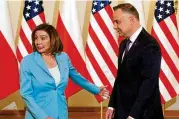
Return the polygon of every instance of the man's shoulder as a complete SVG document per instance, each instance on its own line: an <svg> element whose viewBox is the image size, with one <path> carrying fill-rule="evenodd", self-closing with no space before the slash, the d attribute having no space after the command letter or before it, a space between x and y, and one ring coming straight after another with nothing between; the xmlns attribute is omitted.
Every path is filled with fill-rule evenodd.
<svg viewBox="0 0 179 119"><path fill-rule="evenodd" d="M151 53L152 52L157 51L161 52L161 49L159 44L155 38L153 36L149 35L149 37L145 39L145 43L143 44L144 48L143 46L145 52L146 51L147 51Z"/></svg>
<svg viewBox="0 0 179 119"><path fill-rule="evenodd" d="M159 47L159 44L157 40L150 34L149 34L144 28L142 32L144 33L141 34L142 42L144 46L150 46L150 45Z"/></svg>
<svg viewBox="0 0 179 119"><path fill-rule="evenodd" d="M151 35L150 34L148 38L146 38L146 46L153 46L160 47L158 41Z"/></svg>

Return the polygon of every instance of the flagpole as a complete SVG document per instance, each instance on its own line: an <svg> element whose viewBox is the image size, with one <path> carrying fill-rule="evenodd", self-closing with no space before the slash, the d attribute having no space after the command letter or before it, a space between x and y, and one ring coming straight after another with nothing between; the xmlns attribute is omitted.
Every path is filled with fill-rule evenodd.
<svg viewBox="0 0 179 119"><path fill-rule="evenodd" d="M103 102L99 103L101 104L101 119L103 119Z"/></svg>
<svg viewBox="0 0 179 119"><path fill-rule="evenodd" d="M162 111L163 109L163 114L165 117L165 104L163 104L162 109L163 107Z"/></svg>
<svg viewBox="0 0 179 119"><path fill-rule="evenodd" d="M178 10L178 0L175 0L174 4L175 14L177 14Z"/></svg>
<svg viewBox="0 0 179 119"><path fill-rule="evenodd" d="M53 16L52 25L55 27L57 24L58 15L59 11L59 7L61 3L61 1L57 0L55 2L55 4Z"/></svg>
<svg viewBox="0 0 179 119"><path fill-rule="evenodd" d="M19 15L18 20L19 18L17 25L17 27L15 39L15 44L16 48L18 44L19 32L20 34L20 29L22 21L23 14L22 16L23 12L24 4L24 1L21 1L21 3Z"/></svg>

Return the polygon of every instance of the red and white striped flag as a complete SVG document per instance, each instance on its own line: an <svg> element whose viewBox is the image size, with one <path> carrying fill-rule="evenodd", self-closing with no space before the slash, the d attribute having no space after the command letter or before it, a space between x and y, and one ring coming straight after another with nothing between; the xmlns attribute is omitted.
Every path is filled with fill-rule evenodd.
<svg viewBox="0 0 179 119"><path fill-rule="evenodd" d="M56 28L59 34L64 46L64 50L69 56L73 65L77 70L80 73L85 77L86 77L86 72L87 70L85 68L85 56L84 52L83 41L81 35L79 23L78 17L77 13L76 0L67 1L69 0L61 2L63 6L59 8L59 12L58 17L57 24ZM66 97L68 98L77 92L81 90L81 89L78 85L74 84L71 80L69 80L67 89L66 90Z"/></svg>
<svg viewBox="0 0 179 119"><path fill-rule="evenodd" d="M112 15L113 17L113 11L110 5L111 2L107 0L106 1L102 1L94 0L92 3L91 17L88 32L88 37L86 47L86 64L88 71L90 74L94 83L99 86L108 85L108 90L111 91L114 83L117 72L118 52L118 42L116 36L115 31L113 28Z"/></svg>
<svg viewBox="0 0 179 119"><path fill-rule="evenodd" d="M179 1L177 1L178 5L177 3L176 11L174 12L176 12L177 22L178 28L179 26ZM179 31L178 30L178 32L179 32Z"/></svg>
<svg viewBox="0 0 179 119"><path fill-rule="evenodd" d="M23 57L27 55L33 51L32 49L32 45L31 34L33 30L34 30L36 26L42 23L45 23L45 18L43 6L42 7L43 1L35 0L37 1L31 0L25 0L24 4L23 16L20 31L18 41L18 46L16 51L18 60L19 62L21 61Z"/></svg>
<svg viewBox="0 0 179 119"><path fill-rule="evenodd" d="M174 2L172 1L157 0L156 5L154 16L152 32L151 34L156 38L160 45L162 53L161 69L160 76L159 84L160 86L160 90L162 101L162 103L164 103L169 100L176 96L179 92L179 35L177 29L177 25L175 13L174 8Z"/></svg>
<svg viewBox="0 0 179 119"><path fill-rule="evenodd" d="M19 80L18 63L15 54L15 46L13 37L11 27L7 2L6 0L0 0L0 13L1 17L0 24L0 52L1 56L0 61L0 99L2 99L6 97L19 89Z"/></svg>

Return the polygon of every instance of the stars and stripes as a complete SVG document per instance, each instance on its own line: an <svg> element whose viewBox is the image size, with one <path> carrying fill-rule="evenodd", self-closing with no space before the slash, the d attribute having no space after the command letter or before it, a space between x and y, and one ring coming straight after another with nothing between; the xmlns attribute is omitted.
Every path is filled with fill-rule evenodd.
<svg viewBox="0 0 179 119"><path fill-rule="evenodd" d="M155 17L158 23L159 22L163 20L171 15L175 13L174 6L173 8L174 4L172 1L167 1L161 0L163 1L158 1L156 4L155 13Z"/></svg>
<svg viewBox="0 0 179 119"><path fill-rule="evenodd" d="M92 4L91 17L89 26L88 31L88 35L86 47L85 51L86 53L86 64L88 71L90 74L94 83L99 86L106 85L108 85L108 90L112 91L112 89L115 79L117 71L118 47L118 43L115 32L113 28L113 24L112 19L113 11L110 5L111 1L105 0L107 1L102 1L94 0Z"/></svg>
<svg viewBox="0 0 179 119"><path fill-rule="evenodd" d="M163 103L171 99L176 96L179 92L179 37L176 19L174 8L174 3L172 0L170 1L163 0L159 0L156 2L156 6L154 16L152 32L151 34L156 38L160 45L162 53L161 70L160 74L160 78L159 82L161 95L162 99L162 103Z"/></svg>
<svg viewBox="0 0 179 119"><path fill-rule="evenodd" d="M32 48L31 34L34 28L38 25L42 23L45 23L45 19L44 10L42 4L43 6L43 1L39 0L27 0L24 2L25 6L24 4L23 16L20 31L18 41L18 46L16 51L18 60L20 62L22 58L33 51Z"/></svg>

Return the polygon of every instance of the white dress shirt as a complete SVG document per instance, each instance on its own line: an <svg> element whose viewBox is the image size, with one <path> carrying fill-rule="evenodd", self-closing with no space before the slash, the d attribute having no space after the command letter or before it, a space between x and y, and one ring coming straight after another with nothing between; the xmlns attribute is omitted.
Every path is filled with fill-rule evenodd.
<svg viewBox="0 0 179 119"><path fill-rule="evenodd" d="M131 42L130 41L129 47L129 51L135 41L142 30L142 26L129 38ZM123 52L122 59L122 61L125 53L125 52Z"/></svg>

